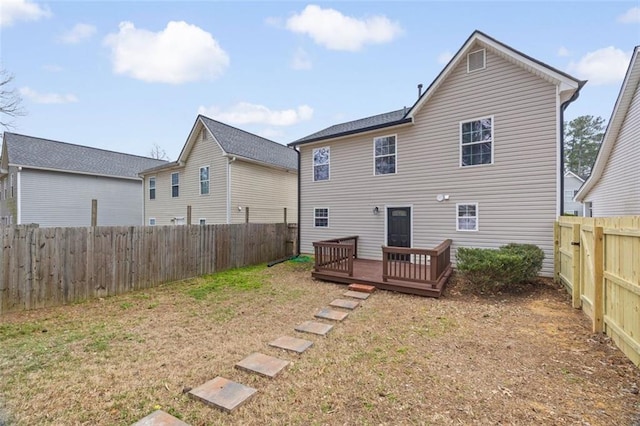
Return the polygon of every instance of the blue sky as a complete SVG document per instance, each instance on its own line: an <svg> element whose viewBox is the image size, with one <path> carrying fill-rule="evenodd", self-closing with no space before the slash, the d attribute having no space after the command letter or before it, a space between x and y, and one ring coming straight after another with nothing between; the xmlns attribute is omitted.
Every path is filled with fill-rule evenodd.
<svg viewBox="0 0 640 426"><path fill-rule="evenodd" d="M155 143L164 149L171 159L176 159L199 113L285 144L333 124L410 106L416 99L418 82L428 86L475 28L520 51L588 82L577 101L567 109L567 119L586 114L609 118L634 46L640 44L640 5L637 1L575 2L457 2L297 2L64 1L0 0L0 65L14 76L13 88L21 94L27 115L13 119L13 132L147 156Z"/></svg>

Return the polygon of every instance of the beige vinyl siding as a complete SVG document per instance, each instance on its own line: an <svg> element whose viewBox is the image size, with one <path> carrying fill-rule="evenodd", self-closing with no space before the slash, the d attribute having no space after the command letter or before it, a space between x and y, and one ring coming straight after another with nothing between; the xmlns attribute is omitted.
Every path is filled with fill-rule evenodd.
<svg viewBox="0 0 640 426"><path fill-rule="evenodd" d="M636 215L640 214L640 171L640 90L636 89L633 99L600 179L589 193L586 202L592 202L593 216L603 217L608 216L615 216Z"/></svg>
<svg viewBox="0 0 640 426"><path fill-rule="evenodd" d="M232 192L231 201L232 223L241 223L245 221L245 208L249 205L250 223L267 223L282 222L284 218L284 208L287 207L287 222L297 222L297 173L268 167L248 162L237 160L231 164L231 184ZM237 208L242 206L242 212Z"/></svg>
<svg viewBox="0 0 640 426"><path fill-rule="evenodd" d="M351 235L360 235L358 253L362 258L381 259L381 247L386 241L386 206L411 206L413 221L412 246L417 247L432 247L450 237L455 247L496 247L510 242L533 243L544 249L546 256L543 273L550 275L553 269L553 224L556 216L557 146L556 87L513 64L502 59L487 49L487 65L485 70L466 73L466 59L458 65L418 113L412 126L395 128L335 141L301 146L301 251L312 252L312 241ZM460 167L460 122L488 116L493 116L494 161L492 165ZM374 176L372 146L373 137L397 133L397 174ZM480 229L476 232L456 232L456 203L478 203ZM312 182L312 149L321 146L331 146L331 181ZM328 207L330 212L329 228L313 228L313 207ZM436 202L437 194L449 195L449 201ZM380 215L374 215L372 211L375 206L380 207Z"/></svg>
<svg viewBox="0 0 640 426"><path fill-rule="evenodd" d="M91 225L91 211L93 198L98 201L97 226L136 226L142 224L142 182L138 180L123 179L58 172L26 169L24 167L20 174L20 224L38 223L41 227L78 227ZM15 216L14 223L18 223Z"/></svg>
<svg viewBox="0 0 640 426"><path fill-rule="evenodd" d="M156 225L171 225L175 223L170 220L176 217L184 217L187 221L187 205L192 207L192 224L197 224L200 218L206 219L206 224L221 224L227 222L226 212L227 176L227 158L223 156L223 152L220 147L205 130L206 138L202 139L202 127L201 124L192 137L197 138L183 167L161 171L145 176L145 224L148 224L148 218L156 218ZM199 169L204 166L209 166L210 180L210 190L208 195L200 195ZM179 197L173 199L171 187L171 174L179 171ZM149 178L156 176L156 200L149 200Z"/></svg>

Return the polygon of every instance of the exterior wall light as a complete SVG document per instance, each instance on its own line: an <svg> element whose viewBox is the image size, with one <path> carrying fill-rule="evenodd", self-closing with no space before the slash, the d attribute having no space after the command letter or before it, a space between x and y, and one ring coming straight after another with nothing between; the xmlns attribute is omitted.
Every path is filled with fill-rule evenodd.
<svg viewBox="0 0 640 426"><path fill-rule="evenodd" d="M378 208L377 206L373 208L373 213L374 215L378 215L379 213L379 206Z"/></svg>

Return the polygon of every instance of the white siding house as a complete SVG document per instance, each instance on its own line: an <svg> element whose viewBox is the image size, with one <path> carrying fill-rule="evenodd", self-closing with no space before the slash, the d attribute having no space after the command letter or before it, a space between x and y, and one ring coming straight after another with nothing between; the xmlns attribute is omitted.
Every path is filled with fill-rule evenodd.
<svg viewBox="0 0 640 426"><path fill-rule="evenodd" d="M255 223L270 223L283 222L286 208L288 221L295 222L297 209L297 152L285 146L201 115L197 118L177 161L165 164L142 172L145 183L144 206L146 223L150 225L171 225L186 224L188 220L187 211L191 206L191 224L220 224L241 223L246 221L248 208L249 221Z"/></svg>
<svg viewBox="0 0 640 426"><path fill-rule="evenodd" d="M2 157L0 164L0 216L2 224L38 224L42 227L70 227L91 225L92 200L98 200L97 224L106 226L125 225L139 225L143 224L142 203L142 180L137 173L144 169L166 163L159 160L45 139L5 132L3 140Z"/></svg>
<svg viewBox="0 0 640 426"><path fill-rule="evenodd" d="M639 45L633 52L632 58L611 116L595 163L591 174L576 196L576 200L585 204L585 215L594 217L640 215L640 72Z"/></svg>
<svg viewBox="0 0 640 426"><path fill-rule="evenodd" d="M564 193L564 202L563 206L564 214L576 216L583 216L583 204L575 200L574 198L585 181L581 177L570 171L564 173L564 185L563 189Z"/></svg>
<svg viewBox="0 0 640 426"><path fill-rule="evenodd" d="M560 193L562 174L560 163L562 124L562 111L576 96L583 82L523 54L476 30L467 40L454 57L412 107L333 126L291 143L300 150L300 250L311 254L314 241L358 235L358 258L381 259L381 245L433 248L446 239L452 239L454 247L495 247L512 242L537 244L546 252L543 273L550 275L553 270L553 223L561 209Z"/></svg>

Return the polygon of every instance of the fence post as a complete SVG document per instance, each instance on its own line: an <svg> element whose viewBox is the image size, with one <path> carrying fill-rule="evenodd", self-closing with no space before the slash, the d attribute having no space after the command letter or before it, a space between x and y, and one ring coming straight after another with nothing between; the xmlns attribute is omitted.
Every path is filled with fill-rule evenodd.
<svg viewBox="0 0 640 426"><path fill-rule="evenodd" d="M97 212L98 207L98 203L97 199L92 199L91 203L91 226L93 227L97 226L97 216L98 210Z"/></svg>
<svg viewBox="0 0 640 426"><path fill-rule="evenodd" d="M245 223L249 223L249 207L247 207L249 206L245 207Z"/></svg>
<svg viewBox="0 0 640 426"><path fill-rule="evenodd" d="M603 325L604 319L603 317L604 311L604 236L603 227L599 226L594 226L594 256L593 254L594 287L595 291L593 303L593 332L603 332Z"/></svg>
<svg viewBox="0 0 640 426"><path fill-rule="evenodd" d="M288 208L284 207L284 222L286 226L287 223L287 209Z"/></svg>
<svg viewBox="0 0 640 426"><path fill-rule="evenodd" d="M192 223L192 207L193 206L189 205L187 207L187 225L191 225Z"/></svg>
<svg viewBox="0 0 640 426"><path fill-rule="evenodd" d="M577 309L581 308L581 284L580 267L581 261L580 256L581 252L580 243L581 227L579 223L574 223L572 229L572 239L571 243L572 249L572 306Z"/></svg>
<svg viewBox="0 0 640 426"><path fill-rule="evenodd" d="M558 221L554 221L554 274L553 279L556 284L560 281L559 277L560 269L560 229L560 225Z"/></svg>

